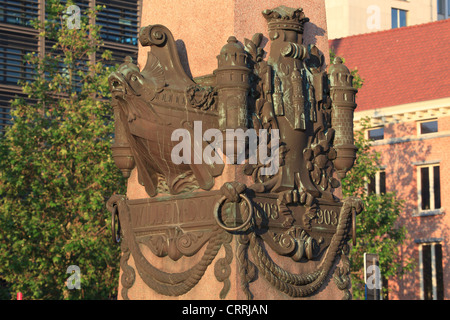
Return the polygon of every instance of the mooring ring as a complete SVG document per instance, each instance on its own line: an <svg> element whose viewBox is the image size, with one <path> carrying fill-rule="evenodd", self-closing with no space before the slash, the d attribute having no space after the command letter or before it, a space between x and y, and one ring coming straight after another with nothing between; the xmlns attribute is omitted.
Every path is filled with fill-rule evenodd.
<svg viewBox="0 0 450 320"><path fill-rule="evenodd" d="M113 206L111 223L112 235L113 243L120 243L121 239L120 232L121 231L120 224L118 208L117 204ZM116 230L116 224L115 222L117 216L117 233Z"/></svg>
<svg viewBox="0 0 450 320"><path fill-rule="evenodd" d="M246 195L240 194L239 193L240 198L244 200L246 202L249 209L249 213L247 218L244 222L244 223L238 226L234 227L228 227L223 223L219 217L219 210L220 208L225 202L228 198L224 195L216 204L214 210L214 216L219 226L225 230L230 232L237 231L243 229L249 225L251 221L253 214L253 207L251 203L251 202Z"/></svg>

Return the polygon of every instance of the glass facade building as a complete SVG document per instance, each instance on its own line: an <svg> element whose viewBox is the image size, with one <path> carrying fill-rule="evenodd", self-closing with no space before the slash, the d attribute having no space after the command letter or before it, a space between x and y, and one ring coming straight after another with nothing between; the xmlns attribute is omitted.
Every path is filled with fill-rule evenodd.
<svg viewBox="0 0 450 320"><path fill-rule="evenodd" d="M17 84L19 80L33 79L33 69L24 63L24 56L30 52L38 52L42 54L51 44L39 35L39 30L34 29L31 22L36 19L44 20L45 14L45 0L0 0L0 132L4 131L5 127L11 124L10 109L10 101L17 95L22 95L21 87ZM87 9L97 5L104 5L105 7L97 16L96 23L102 26L101 35L104 41L104 48L113 51L113 60L110 64L122 63L126 56L130 56L137 61L138 45L137 37L140 26L140 16L142 4L142 0L75 0L74 2L80 9L81 16Z"/></svg>

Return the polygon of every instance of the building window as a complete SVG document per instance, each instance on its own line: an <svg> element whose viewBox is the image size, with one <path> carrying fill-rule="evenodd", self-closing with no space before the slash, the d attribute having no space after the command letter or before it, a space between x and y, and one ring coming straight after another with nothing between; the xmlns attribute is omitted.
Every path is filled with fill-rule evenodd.
<svg viewBox="0 0 450 320"><path fill-rule="evenodd" d="M372 129L368 130L368 136L369 140L375 141L376 140L380 140L384 139L384 128L382 127L380 128Z"/></svg>
<svg viewBox="0 0 450 320"><path fill-rule="evenodd" d="M375 176L370 179L368 186L368 190L369 194L385 194L386 192L386 175L384 170L383 170L376 172Z"/></svg>
<svg viewBox="0 0 450 320"><path fill-rule="evenodd" d="M38 16L39 1L37 0L17 1L8 0L0 2L0 22L2 23L18 25L22 26L31 27L31 21L37 18Z"/></svg>
<svg viewBox="0 0 450 320"><path fill-rule="evenodd" d="M105 7L98 15L96 21L97 24L102 26L100 33L102 38L107 41L133 46L138 46L138 40L136 36L139 32L138 26L139 24L139 13L136 5L136 1L111 1L97 0L96 5L105 5Z"/></svg>
<svg viewBox="0 0 450 320"><path fill-rule="evenodd" d="M441 20L449 18L450 14L450 0L437 0L437 14L438 20Z"/></svg>
<svg viewBox="0 0 450 320"><path fill-rule="evenodd" d="M392 28L396 28L403 27L407 25L406 16L407 18L407 12L408 11L399 9L393 8L391 9L392 27Z"/></svg>
<svg viewBox="0 0 450 320"><path fill-rule="evenodd" d="M24 59L26 54L34 51L38 51L38 42L36 34L24 32L15 32L4 30L0 30L0 84L12 85L16 85L19 80L31 80L35 75L33 68L30 64L25 63Z"/></svg>
<svg viewBox="0 0 450 320"><path fill-rule="evenodd" d="M46 5L50 6L52 2L41 0L5 0L0 2L0 140L5 128L13 123L10 114L11 105L10 100L18 93L22 92L21 87L17 85L19 81L32 81L36 75L33 66L24 62L24 56L30 52L50 53L53 43L47 38L39 36L40 30L34 29L32 21L50 17L50 10L44 10ZM87 19L87 12L91 5L106 6L97 15L96 24L101 25L100 35L104 40L104 46L96 53L98 61L102 61L101 55L105 49L111 50L113 54L113 61L108 61L104 64L111 66L123 63L125 56L131 56L137 62L138 44L138 37L142 0L76 0L72 2L81 8L81 19ZM64 66L61 61L59 67L63 73ZM67 4L69 1L63 0L61 4ZM77 91L81 87L78 80ZM79 63L86 67L85 61Z"/></svg>
<svg viewBox="0 0 450 320"><path fill-rule="evenodd" d="M438 121L436 120L432 120L434 121L430 121L420 122L419 125L419 133L421 134L425 134L434 133L438 132Z"/></svg>
<svg viewBox="0 0 450 320"><path fill-rule="evenodd" d="M421 289L421 300L443 300L444 296L443 274L442 259L442 245L439 243L422 243L419 248L419 259L421 278L420 277Z"/></svg>
<svg viewBox="0 0 450 320"><path fill-rule="evenodd" d="M418 197L419 211L436 210L441 208L440 181L440 169L439 165L432 165L428 166L424 166L418 167Z"/></svg>

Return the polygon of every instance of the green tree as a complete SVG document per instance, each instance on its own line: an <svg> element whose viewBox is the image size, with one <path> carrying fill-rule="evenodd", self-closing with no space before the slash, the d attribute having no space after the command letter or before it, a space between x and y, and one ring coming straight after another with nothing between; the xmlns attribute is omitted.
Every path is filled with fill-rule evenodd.
<svg viewBox="0 0 450 320"><path fill-rule="evenodd" d="M363 299L365 291L364 282L364 264L363 257L364 253L375 253L379 255L380 272L384 283L394 277L400 277L413 269L414 264L412 259L402 259L399 254L401 248L407 237L407 229L399 223L399 218L403 208L403 200L398 199L395 192L388 192L380 194L376 194L367 190L367 184L375 175L380 167L380 154L371 149L371 142L365 138L364 132L369 128L369 119L365 118L360 121L364 129L355 133L355 144L358 149L355 165L342 181L343 196L357 196L361 198L364 204L364 210L357 218L356 236L357 241L350 254L353 296L357 299ZM389 291L384 285L383 289L384 295Z"/></svg>
<svg viewBox="0 0 450 320"><path fill-rule="evenodd" d="M398 199L395 192L388 192L381 194L369 193L367 189L368 182L373 179L380 167L380 154L371 148L371 142L365 138L365 132L370 126L370 118L363 118L360 123L363 129L355 133L355 144L358 149L355 164L351 170L342 181L342 190L344 198L350 196L359 196L364 203L364 210L357 218L357 226L356 230L357 242L350 252L351 272L353 294L356 299L363 299L365 294L364 271L364 263L363 259L364 253L374 253L379 254L380 272L384 282L394 277L400 277L413 269L414 265L413 259L401 259L399 255L401 247L405 241L407 234L406 228L399 224L399 218L403 208L403 200ZM359 90L363 85L364 81L358 73L358 69L353 69L351 73L353 77L353 87ZM333 49L330 49L330 60L333 64L336 55ZM387 294L388 290L384 285L382 293ZM345 59L341 57L344 63Z"/></svg>
<svg viewBox="0 0 450 320"><path fill-rule="evenodd" d="M47 0L46 5L47 20L41 26L37 20L34 25L53 46L44 56L33 53L26 58L35 69L34 80L21 83L27 99L16 98L13 102L13 124L0 141L0 277L7 281L12 299L19 290L26 299L112 299L117 295L119 250L112 242L109 228L111 219L105 207L105 201L116 191L121 191L125 185L120 172L114 164L110 150L113 136L112 109L109 102L108 75L111 71L103 62L111 58L111 52L106 51L94 62L89 57L95 56L102 44L99 34L99 26L91 23L100 7L84 12L79 28L69 28L64 15L68 7L55 0ZM71 275L65 272L71 264L80 267L81 290L68 290L66 281Z"/></svg>

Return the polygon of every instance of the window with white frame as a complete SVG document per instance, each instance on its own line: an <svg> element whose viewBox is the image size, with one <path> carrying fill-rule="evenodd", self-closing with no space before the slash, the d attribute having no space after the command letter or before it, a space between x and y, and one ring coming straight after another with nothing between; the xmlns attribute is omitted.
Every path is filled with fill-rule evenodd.
<svg viewBox="0 0 450 320"><path fill-rule="evenodd" d="M385 170L379 170L369 181L368 186L368 190L369 194L382 194L386 193L386 175Z"/></svg>
<svg viewBox="0 0 450 320"><path fill-rule="evenodd" d="M418 123L418 131L420 135L439 132L438 131L438 121L439 120L436 119L432 120L422 121Z"/></svg>
<svg viewBox="0 0 450 320"><path fill-rule="evenodd" d="M372 141L385 139L384 138L384 127L378 127L380 128L369 129L367 132L367 138Z"/></svg>
<svg viewBox="0 0 450 320"><path fill-rule="evenodd" d="M439 164L435 164L431 165L417 166L417 172L418 178L417 182L418 190L418 207L419 211L436 210L441 208L440 180L440 169Z"/></svg>
<svg viewBox="0 0 450 320"><path fill-rule="evenodd" d="M419 259L421 294L421 300L443 300L444 296L443 274L442 253L442 247L441 243L419 243Z"/></svg>
<svg viewBox="0 0 450 320"><path fill-rule="evenodd" d="M395 8L391 8L391 27L394 28L404 27L407 26L407 11L405 10Z"/></svg>

